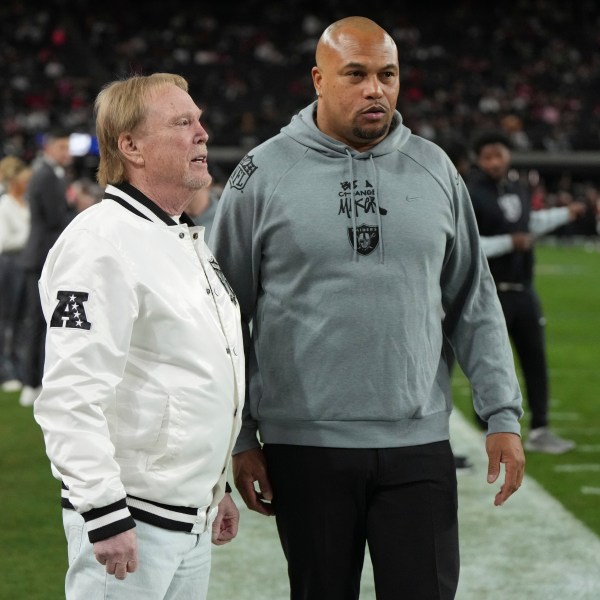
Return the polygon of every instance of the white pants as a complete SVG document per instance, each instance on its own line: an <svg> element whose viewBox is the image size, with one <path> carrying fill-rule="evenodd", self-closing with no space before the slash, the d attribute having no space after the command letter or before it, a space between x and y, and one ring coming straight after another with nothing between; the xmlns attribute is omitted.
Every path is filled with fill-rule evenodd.
<svg viewBox="0 0 600 600"><path fill-rule="evenodd" d="M105 568L95 558L92 545L89 540L83 517L74 510L63 509L63 522L68 545L68 568L65 581L66 600L206 600L211 564L211 527L201 534L170 531L138 521L135 529L138 545L138 568L136 572L127 574L126 580L118 580L112 575L107 574Z"/></svg>

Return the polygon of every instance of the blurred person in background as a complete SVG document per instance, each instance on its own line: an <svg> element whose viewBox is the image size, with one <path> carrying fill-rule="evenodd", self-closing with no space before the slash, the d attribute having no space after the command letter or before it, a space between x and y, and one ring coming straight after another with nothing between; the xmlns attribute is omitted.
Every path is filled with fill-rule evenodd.
<svg viewBox="0 0 600 600"><path fill-rule="evenodd" d="M575 231L577 235L585 236L589 239L596 238L600 233L600 192L598 186L593 183L588 181L583 183L579 192L575 197L582 201L586 206L586 211L584 216L578 221L579 225Z"/></svg>
<svg viewBox="0 0 600 600"><path fill-rule="evenodd" d="M103 188L87 177L82 177L73 181L67 189L67 201L70 207L77 213L79 213L102 200Z"/></svg>
<svg viewBox="0 0 600 600"><path fill-rule="evenodd" d="M186 212L190 217L195 225L200 225L204 227L204 240L208 243L220 195L222 192L223 187L214 181L209 187L198 191L188 206Z"/></svg>
<svg viewBox="0 0 600 600"><path fill-rule="evenodd" d="M539 298L534 287L534 245L537 238L574 220L585 212L585 204L573 201L567 206L532 211L531 206L531 193L528 187L516 177L509 177L512 154L512 145L507 135L501 130L485 130L472 141L475 163L467 182L481 237L481 244L490 266L511 339L523 373L530 416L529 434L525 444L525 450L551 454L562 454L576 447L573 441L561 438L549 429L549 382L545 343L545 322Z"/></svg>
<svg viewBox="0 0 600 600"><path fill-rule="evenodd" d="M468 143L460 137L456 136L446 136L439 141L438 143L446 153L456 168L460 176L465 180L466 180L472 165Z"/></svg>
<svg viewBox="0 0 600 600"><path fill-rule="evenodd" d="M28 198L31 216L31 224L29 236L20 258L21 264L25 272L26 285L25 290L25 341L23 374L23 385L19 401L22 406L32 406L40 391L44 363L45 323L39 297L38 282L47 253L76 212L69 206L66 193L69 182L67 170L72 162L69 146L69 132L55 128L43 135L41 156L33 163L33 172L28 188Z"/></svg>
<svg viewBox="0 0 600 600"><path fill-rule="evenodd" d="M23 366L22 361L25 285L25 273L18 259L28 238L30 230L30 209L25 195L33 171L26 162L15 156L7 156L0 161L0 179L4 192L0 198L0 380L3 391L18 391L22 388Z"/></svg>

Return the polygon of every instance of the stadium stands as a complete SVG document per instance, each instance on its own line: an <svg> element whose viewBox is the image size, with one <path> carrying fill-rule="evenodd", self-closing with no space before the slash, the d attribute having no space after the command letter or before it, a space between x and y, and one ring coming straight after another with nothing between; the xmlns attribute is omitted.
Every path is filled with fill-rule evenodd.
<svg viewBox="0 0 600 600"><path fill-rule="evenodd" d="M594 0L566 3L555 0L526 0L516 3L492 4L466 0L453 0L434 10L428 2L355 1L247 0L242 4L214 3L207 5L172 0L168 3L151 0L130 10L114 0L100 2L55 0L7 1L0 5L0 69L3 74L0 98L0 157L12 153L28 160L36 156L38 135L50 124L66 127L73 131L93 134L93 100L103 83L136 72L175 71L189 79L192 94L205 109L204 123L211 136L215 159L221 146L235 151L221 153L223 163L235 163L243 151L277 132L293 113L315 98L310 73L317 39L328 22L352 14L361 14L379 21L394 37L400 49L401 81L399 108L407 125L417 134L439 142L451 135L468 141L476 130L496 124L509 132L517 150L548 153L600 151L600 7Z"/></svg>

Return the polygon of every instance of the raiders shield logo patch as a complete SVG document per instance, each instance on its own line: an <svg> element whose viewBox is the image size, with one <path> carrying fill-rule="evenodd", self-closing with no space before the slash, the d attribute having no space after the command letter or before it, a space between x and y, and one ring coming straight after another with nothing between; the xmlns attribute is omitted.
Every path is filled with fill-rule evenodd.
<svg viewBox="0 0 600 600"><path fill-rule="evenodd" d="M91 330L91 324L87 319L84 306L84 303L88 300L89 294L85 292L67 291L59 291L57 294L58 303L52 315L50 323L50 328L72 328L86 330Z"/></svg>
<svg viewBox="0 0 600 600"><path fill-rule="evenodd" d="M209 258L209 262L228 294L233 304L237 304L237 299L233 290L231 286L227 280L218 263L214 257Z"/></svg>
<svg viewBox="0 0 600 600"><path fill-rule="evenodd" d="M376 248L379 242L379 230L378 226L371 226L364 223L356 228L356 248L354 245L354 231L352 227L348 227L348 235L351 246L361 255L368 255Z"/></svg>
<svg viewBox="0 0 600 600"><path fill-rule="evenodd" d="M240 162L230 177L229 182L232 187L239 190L243 190L252 174L259 168L253 163L253 155L246 155Z"/></svg>

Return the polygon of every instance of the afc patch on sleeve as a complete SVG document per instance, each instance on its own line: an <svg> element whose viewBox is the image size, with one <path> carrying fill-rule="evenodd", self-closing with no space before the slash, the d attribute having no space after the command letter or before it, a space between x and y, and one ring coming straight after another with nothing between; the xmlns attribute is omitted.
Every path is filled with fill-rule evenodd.
<svg viewBox="0 0 600 600"><path fill-rule="evenodd" d="M87 319L85 311L84 304L88 299L89 295L87 292L65 291L57 291L57 297L58 303L52 315L50 323L50 328L77 328L87 330L91 330L91 324Z"/></svg>

